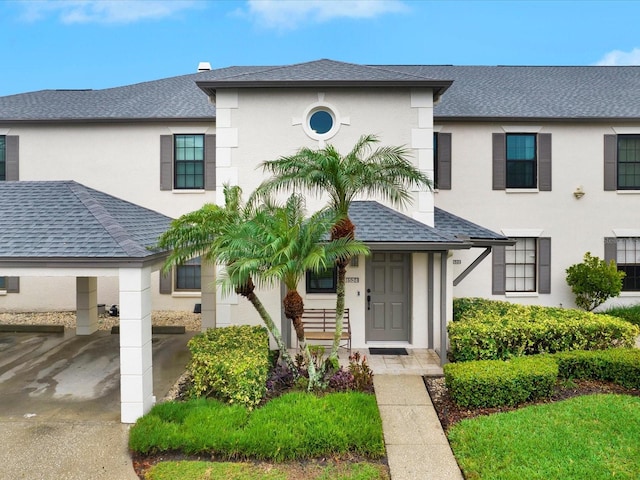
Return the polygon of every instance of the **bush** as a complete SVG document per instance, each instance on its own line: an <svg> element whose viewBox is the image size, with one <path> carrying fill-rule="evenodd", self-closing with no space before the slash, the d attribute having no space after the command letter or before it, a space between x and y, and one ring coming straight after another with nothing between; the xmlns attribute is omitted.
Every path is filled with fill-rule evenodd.
<svg viewBox="0 0 640 480"><path fill-rule="evenodd" d="M204 396L216 398L228 403L238 403L249 408L255 407L262 399L266 390L266 383L270 365L269 358L269 346L267 330L263 327L239 326L232 326L224 328L210 329L192 338L188 344L192 357L188 367L192 380L190 395L197 397Z"/></svg>
<svg viewBox="0 0 640 480"><path fill-rule="evenodd" d="M465 300L457 299L454 303L454 307L463 306L457 315L458 321L452 322L448 325L450 345L450 360L455 361L488 360L503 360L520 356L574 350L595 350L616 347L631 347L640 331L637 327L617 318L571 309L519 305L506 302L470 299Z"/></svg>
<svg viewBox="0 0 640 480"><path fill-rule="evenodd" d="M619 295L622 289L622 283L625 273L618 271L615 261L612 260L608 263L598 257L592 257L590 252L586 252L582 263L570 266L566 271L567 275L566 280L576 297L576 305L581 308L588 311L592 311L608 299Z"/></svg>
<svg viewBox="0 0 640 480"><path fill-rule="evenodd" d="M564 352L554 355L558 363L559 375L564 378L590 379L611 381L628 388L640 389L640 349L611 349L600 351L580 351Z"/></svg>
<svg viewBox="0 0 640 480"><path fill-rule="evenodd" d="M444 369L446 385L453 400L462 407L495 407L507 405L514 406L524 402L550 396L553 390L558 374L558 365L551 356L533 356L531 357L515 358L507 361L491 360L445 364Z"/></svg>
<svg viewBox="0 0 640 480"><path fill-rule="evenodd" d="M609 308L605 311L603 313L608 315L617 317L632 323L636 325L636 326L640 326L640 304L634 304L636 305L624 306L613 306Z"/></svg>

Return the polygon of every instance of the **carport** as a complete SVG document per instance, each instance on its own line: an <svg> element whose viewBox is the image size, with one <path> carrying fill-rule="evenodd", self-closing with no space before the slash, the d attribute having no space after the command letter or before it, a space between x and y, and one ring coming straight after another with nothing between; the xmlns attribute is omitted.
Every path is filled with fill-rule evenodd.
<svg viewBox="0 0 640 480"><path fill-rule="evenodd" d="M122 200L72 181L22 181L18 182L0 182L0 203L3 207L0 223L0 276L9 277L13 289L19 286L19 277L76 277L77 335L90 335L98 329L97 277L119 277L120 332L119 334L120 365L121 419L122 423L132 423L147 412L156 401L153 394L151 304L151 273L160 269L169 252L151 251L158 238L169 226L171 219L159 213Z"/></svg>

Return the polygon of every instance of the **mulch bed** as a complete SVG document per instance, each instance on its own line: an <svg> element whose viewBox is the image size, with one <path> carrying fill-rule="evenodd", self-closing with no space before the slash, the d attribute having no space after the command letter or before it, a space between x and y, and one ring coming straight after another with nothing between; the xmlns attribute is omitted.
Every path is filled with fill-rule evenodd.
<svg viewBox="0 0 640 480"><path fill-rule="evenodd" d="M516 407L472 408L462 408L453 402L445 385L444 377L424 377L425 383L435 409L445 432L454 424L464 419L485 415L515 410L526 406L544 404L568 399L576 396L601 393L608 394L624 394L636 396L640 396L640 389L629 389L610 382L591 380L574 380L570 382L558 382L553 395L549 398L523 404Z"/></svg>

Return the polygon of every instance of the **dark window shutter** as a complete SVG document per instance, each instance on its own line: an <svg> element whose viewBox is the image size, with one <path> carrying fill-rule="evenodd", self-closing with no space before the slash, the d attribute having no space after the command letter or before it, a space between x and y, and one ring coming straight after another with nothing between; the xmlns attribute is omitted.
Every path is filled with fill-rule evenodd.
<svg viewBox="0 0 640 480"><path fill-rule="evenodd" d="M506 135L503 133L494 133L492 138L493 152L493 162L492 160L493 168L492 167L493 174L493 190L504 190L506 185Z"/></svg>
<svg viewBox="0 0 640 480"><path fill-rule="evenodd" d="M173 135L160 135L160 190L173 190Z"/></svg>
<svg viewBox="0 0 640 480"><path fill-rule="evenodd" d="M612 260L617 261L617 237L604 237L604 259L608 264Z"/></svg>
<svg viewBox="0 0 640 480"><path fill-rule="evenodd" d="M438 133L438 141L437 160L438 164L437 169L438 175L435 181L435 185L438 189L445 190L451 190L451 157L452 159L451 144L452 138L451 133Z"/></svg>
<svg viewBox="0 0 640 480"><path fill-rule="evenodd" d="M492 294L497 295L505 294L505 246L493 246L492 251Z"/></svg>
<svg viewBox="0 0 640 480"><path fill-rule="evenodd" d="M172 275L173 269L166 272L167 273L160 271L159 294L172 294Z"/></svg>
<svg viewBox="0 0 640 480"><path fill-rule="evenodd" d="M205 135L205 166L204 170L205 174L204 185L204 190L215 190L216 184L216 135Z"/></svg>
<svg viewBox="0 0 640 480"><path fill-rule="evenodd" d="M543 294L547 294L551 293L551 238L546 237L538 238L538 293Z"/></svg>
<svg viewBox="0 0 640 480"><path fill-rule="evenodd" d="M604 135L604 191L615 191L617 188L617 135Z"/></svg>
<svg viewBox="0 0 640 480"><path fill-rule="evenodd" d="M5 141L6 155L5 159L6 163L6 172L5 179L8 181L19 181L19 136L6 136Z"/></svg>
<svg viewBox="0 0 640 480"><path fill-rule="evenodd" d="M20 291L20 277L6 277L5 280L6 289L7 293L19 293Z"/></svg>
<svg viewBox="0 0 640 480"><path fill-rule="evenodd" d="M552 154L551 141L551 134L538 134L538 187L539 191L552 191L552 162L551 158Z"/></svg>

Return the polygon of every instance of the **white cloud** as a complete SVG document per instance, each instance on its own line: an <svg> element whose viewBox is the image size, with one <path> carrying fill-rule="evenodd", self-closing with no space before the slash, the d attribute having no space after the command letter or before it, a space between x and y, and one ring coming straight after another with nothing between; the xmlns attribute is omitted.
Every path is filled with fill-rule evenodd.
<svg viewBox="0 0 640 480"><path fill-rule="evenodd" d="M36 21L52 15L57 16L60 21L65 24L92 23L123 24L136 22L141 20L166 18L180 11L192 8L197 5L197 2L184 0L178 1L170 0L28 0L19 3L23 8L22 18L28 21Z"/></svg>
<svg viewBox="0 0 640 480"><path fill-rule="evenodd" d="M264 27L286 29L294 29L304 22L314 22L319 23L338 18L367 19L389 13L405 12L409 9L401 0L316 0L294 1L272 0L248 0L249 14L258 24Z"/></svg>
<svg viewBox="0 0 640 480"><path fill-rule="evenodd" d="M614 50L604 55L595 65L602 66L611 66L634 65L640 65L640 48L634 48L633 50L626 52L619 50Z"/></svg>

